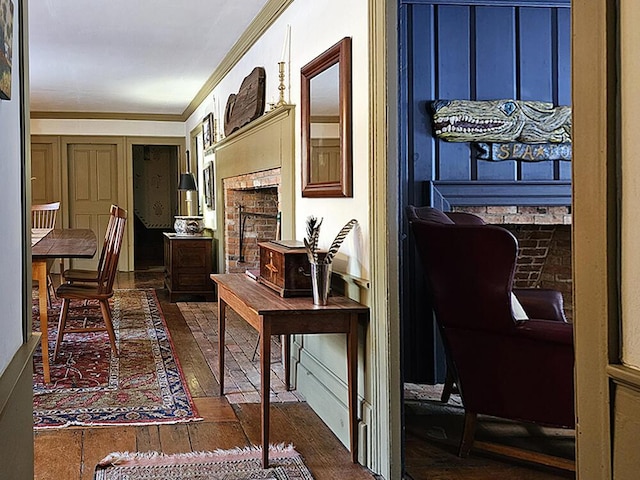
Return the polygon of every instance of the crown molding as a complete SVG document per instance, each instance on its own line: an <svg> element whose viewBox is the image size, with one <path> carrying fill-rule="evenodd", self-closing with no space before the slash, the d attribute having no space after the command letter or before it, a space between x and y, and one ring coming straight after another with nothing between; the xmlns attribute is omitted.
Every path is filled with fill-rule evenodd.
<svg viewBox="0 0 640 480"><path fill-rule="evenodd" d="M75 119L118 120L154 121L171 122L184 122L183 116L179 114L162 114L140 113L112 112L77 112L55 111L33 111L29 114L31 119Z"/></svg>
<svg viewBox="0 0 640 480"><path fill-rule="evenodd" d="M288 7L295 0L270 0L258 14L230 50L190 103L183 113L182 118L184 122L207 97L219 83L248 51L262 35Z"/></svg>

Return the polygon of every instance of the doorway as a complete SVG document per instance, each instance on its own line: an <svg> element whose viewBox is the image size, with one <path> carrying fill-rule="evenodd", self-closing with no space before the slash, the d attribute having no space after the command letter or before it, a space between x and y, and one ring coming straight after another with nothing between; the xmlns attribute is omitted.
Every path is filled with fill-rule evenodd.
<svg viewBox="0 0 640 480"><path fill-rule="evenodd" d="M164 237L163 233L172 231L174 217L177 212L177 179L179 148L174 145L159 145L133 144L132 149L133 166L134 218L134 270L161 270L164 265L164 256L163 251Z"/></svg>

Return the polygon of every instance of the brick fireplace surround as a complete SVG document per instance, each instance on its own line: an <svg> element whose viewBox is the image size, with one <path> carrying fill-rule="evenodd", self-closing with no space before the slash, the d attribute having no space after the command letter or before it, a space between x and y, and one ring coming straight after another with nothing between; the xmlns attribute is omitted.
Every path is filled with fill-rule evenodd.
<svg viewBox="0 0 640 480"><path fill-rule="evenodd" d="M573 321L571 246L571 216L570 207L564 207L486 206L484 207L453 207L454 211L468 212L480 216L487 223L498 224L510 230L518 240L519 250L514 281L514 288L551 288L562 292L566 316L569 321Z"/></svg>
<svg viewBox="0 0 640 480"><path fill-rule="evenodd" d="M281 175L280 168L276 168L223 179L224 201L224 215L225 221L224 236L226 257L225 262L225 272L230 273L242 273L249 269L259 269L259 253L258 242L276 239L278 223L276 217L279 211ZM242 206L244 225L242 229L239 206ZM243 229L242 253L240 249L240 233Z"/></svg>

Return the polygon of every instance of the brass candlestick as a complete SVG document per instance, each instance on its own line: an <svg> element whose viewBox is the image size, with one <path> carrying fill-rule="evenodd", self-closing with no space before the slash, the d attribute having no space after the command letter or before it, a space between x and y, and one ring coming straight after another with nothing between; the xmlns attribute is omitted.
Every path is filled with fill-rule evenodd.
<svg viewBox="0 0 640 480"><path fill-rule="evenodd" d="M278 88L279 92L279 99L275 106L277 107L282 106L287 104L285 100L285 95L284 93L286 88L285 81L285 62L283 61L278 62L279 76L279 84Z"/></svg>

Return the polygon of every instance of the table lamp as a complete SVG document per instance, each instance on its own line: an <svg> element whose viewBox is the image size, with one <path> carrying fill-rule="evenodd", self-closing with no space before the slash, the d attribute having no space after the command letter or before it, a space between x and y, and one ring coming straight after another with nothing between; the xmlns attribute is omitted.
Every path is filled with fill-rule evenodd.
<svg viewBox="0 0 640 480"><path fill-rule="evenodd" d="M197 188L194 176L192 173L188 172L180 175L178 190L186 192L186 196L185 200L187 204L187 215L192 215L192 209L191 205L192 203L192 199L189 193L191 191L197 191Z"/></svg>

